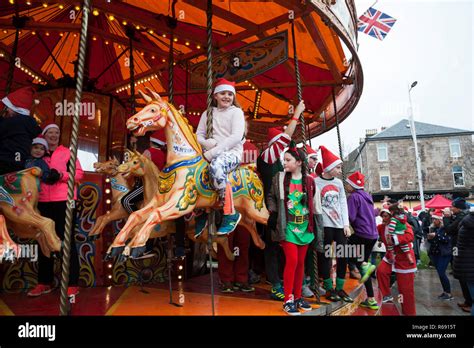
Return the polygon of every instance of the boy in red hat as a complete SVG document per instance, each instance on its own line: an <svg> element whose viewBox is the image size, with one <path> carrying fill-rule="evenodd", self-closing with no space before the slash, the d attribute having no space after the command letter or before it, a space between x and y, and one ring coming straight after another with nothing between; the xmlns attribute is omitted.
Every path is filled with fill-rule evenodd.
<svg viewBox="0 0 474 348"><path fill-rule="evenodd" d="M33 101L34 89L31 87L25 87L17 90L6 96L1 100L5 107L0 118L0 175L24 169L25 161L30 155L30 149L32 141L35 137L41 133L41 129L34 118L30 116L30 111Z"/></svg>
<svg viewBox="0 0 474 348"><path fill-rule="evenodd" d="M333 289L333 281L330 276L331 260L331 247L333 242L336 241L336 251L338 246L345 246L350 235L348 209L343 183L336 177L342 175L342 163L341 159L328 150L325 146L320 146L322 161L323 174L315 179L316 184L321 194L321 200L323 211L324 235L324 252L322 256L321 275L323 279L326 292L325 297L331 301L336 301L343 300L350 303L354 301L343 289L345 280L347 261L347 254L337 258L337 268L336 287Z"/></svg>

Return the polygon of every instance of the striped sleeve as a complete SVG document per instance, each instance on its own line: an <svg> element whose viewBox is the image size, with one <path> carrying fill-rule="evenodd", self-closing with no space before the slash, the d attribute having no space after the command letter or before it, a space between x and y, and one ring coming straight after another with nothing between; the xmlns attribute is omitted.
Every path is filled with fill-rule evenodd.
<svg viewBox="0 0 474 348"><path fill-rule="evenodd" d="M397 222L395 218L392 218L388 227L388 232L391 234L393 234L395 230L396 222Z"/></svg>
<svg viewBox="0 0 474 348"><path fill-rule="evenodd" d="M289 144L291 140L291 139L287 134L283 134L279 139L274 142L266 149L262 152L261 157L264 162L268 164L274 164L278 159L279 161L280 156L283 151Z"/></svg>

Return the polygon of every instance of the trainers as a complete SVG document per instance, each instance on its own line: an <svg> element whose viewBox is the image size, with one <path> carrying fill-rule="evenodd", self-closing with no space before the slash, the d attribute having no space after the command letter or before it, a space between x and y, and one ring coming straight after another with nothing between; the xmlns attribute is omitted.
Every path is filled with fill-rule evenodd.
<svg viewBox="0 0 474 348"><path fill-rule="evenodd" d="M310 298L314 297L314 293L311 290L308 285L303 285L302 290L302 297L306 298Z"/></svg>
<svg viewBox="0 0 474 348"><path fill-rule="evenodd" d="M70 297L75 296L79 294L79 287L75 286L69 286L67 290L67 296Z"/></svg>
<svg viewBox="0 0 474 348"><path fill-rule="evenodd" d="M255 288L251 286L247 283L243 283L235 282L233 286L234 291L235 290L239 290L243 292L254 292L255 290Z"/></svg>
<svg viewBox="0 0 474 348"><path fill-rule="evenodd" d="M362 277L360 278L359 283L365 283L369 278L376 268L376 266L369 263L365 264L367 265L362 265L361 268L361 273Z"/></svg>
<svg viewBox="0 0 474 348"><path fill-rule="evenodd" d="M382 304L383 303L393 302L393 296L389 295L387 296L383 296Z"/></svg>
<svg viewBox="0 0 474 348"><path fill-rule="evenodd" d="M203 213L195 217L195 238L198 238L202 233L204 231L208 224L208 215L207 213Z"/></svg>
<svg viewBox="0 0 474 348"><path fill-rule="evenodd" d="M332 290L327 290L325 296L327 300L334 302L340 301L341 299L336 292L335 289L330 289Z"/></svg>
<svg viewBox="0 0 474 348"><path fill-rule="evenodd" d="M283 309L287 314L292 315L299 315L301 314L298 310L296 305L295 302L290 300L291 301L287 301L283 306Z"/></svg>
<svg viewBox="0 0 474 348"><path fill-rule="evenodd" d="M217 235L224 235L232 233L234 231L241 219L241 214L237 212L234 214L228 215L224 215L223 221L217 232Z"/></svg>
<svg viewBox="0 0 474 348"><path fill-rule="evenodd" d="M353 303L355 301L343 290L339 290L337 293L338 296L345 302L349 303Z"/></svg>
<svg viewBox="0 0 474 348"><path fill-rule="evenodd" d="M452 300L454 298L451 294L447 293L443 293L442 295L438 297L439 299L444 300Z"/></svg>
<svg viewBox="0 0 474 348"><path fill-rule="evenodd" d="M230 282L224 282L221 286L220 292L221 291L223 293L232 293L234 292L233 288L233 284Z"/></svg>
<svg viewBox="0 0 474 348"><path fill-rule="evenodd" d="M37 284L32 290L27 293L27 296L33 297L40 296L44 294L50 293L53 289L52 290L51 286L42 284Z"/></svg>
<svg viewBox="0 0 474 348"><path fill-rule="evenodd" d="M298 299L295 302L297 309L302 309L304 311L311 311L312 309L311 305L302 298Z"/></svg>
<svg viewBox="0 0 474 348"><path fill-rule="evenodd" d="M283 287L281 286L277 287L272 287L271 291L271 295L270 295L272 299L279 301L284 301L284 294Z"/></svg>
<svg viewBox="0 0 474 348"><path fill-rule="evenodd" d="M378 310L379 308L379 307L376 300L374 299L371 300L367 299L366 300L360 303L361 308L362 307L367 308L374 310Z"/></svg>

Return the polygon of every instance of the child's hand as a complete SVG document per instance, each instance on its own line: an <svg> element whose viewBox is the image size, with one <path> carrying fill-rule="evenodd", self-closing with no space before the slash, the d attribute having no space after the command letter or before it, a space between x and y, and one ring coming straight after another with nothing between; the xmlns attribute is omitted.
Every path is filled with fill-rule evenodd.
<svg viewBox="0 0 474 348"><path fill-rule="evenodd" d="M207 151L213 148L217 145L217 141L215 139L211 138L204 140L203 143L204 144L202 144L205 150Z"/></svg>
<svg viewBox="0 0 474 348"><path fill-rule="evenodd" d="M206 151L203 155L205 159L209 162L213 161L212 160L212 157L210 151Z"/></svg>
<svg viewBox="0 0 474 348"><path fill-rule="evenodd" d="M344 226L344 233L346 237L350 237L351 235L351 231L349 227L350 226Z"/></svg>
<svg viewBox="0 0 474 348"><path fill-rule="evenodd" d="M305 109L305 105L303 100L302 99L296 108L293 118L296 118L300 116L301 114Z"/></svg>

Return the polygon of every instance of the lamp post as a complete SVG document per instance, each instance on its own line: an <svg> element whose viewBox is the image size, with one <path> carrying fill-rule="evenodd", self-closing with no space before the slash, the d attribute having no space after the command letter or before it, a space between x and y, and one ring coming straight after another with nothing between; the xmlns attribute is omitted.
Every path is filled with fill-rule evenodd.
<svg viewBox="0 0 474 348"><path fill-rule="evenodd" d="M410 127L413 140L414 144L416 162L418 181L419 187L420 201L422 210L426 209L425 208L425 204L423 188L423 182L421 168L421 162L418 150L416 132L415 125L413 117L413 111L411 97L411 90L417 85L417 81L414 81L409 87L408 91L410 107L409 106Z"/></svg>

